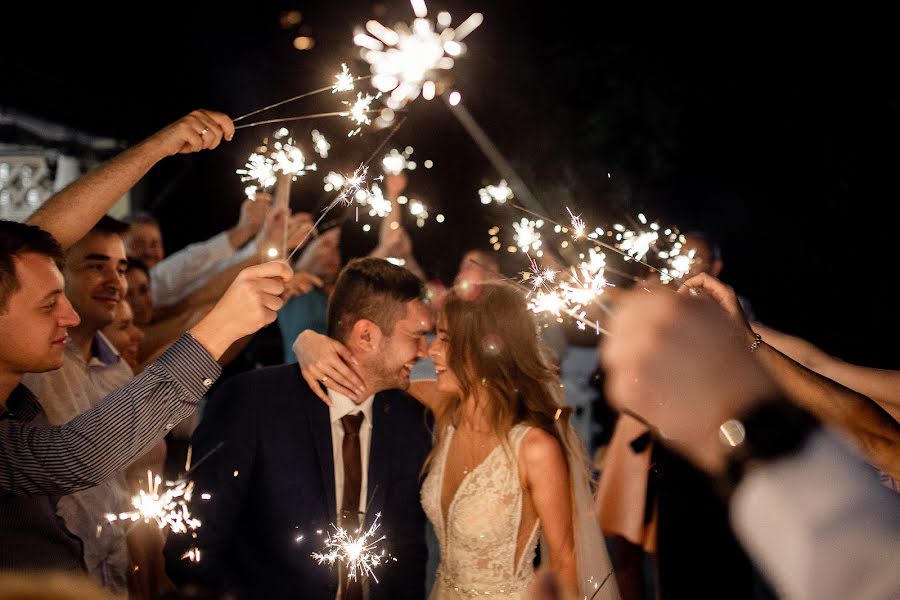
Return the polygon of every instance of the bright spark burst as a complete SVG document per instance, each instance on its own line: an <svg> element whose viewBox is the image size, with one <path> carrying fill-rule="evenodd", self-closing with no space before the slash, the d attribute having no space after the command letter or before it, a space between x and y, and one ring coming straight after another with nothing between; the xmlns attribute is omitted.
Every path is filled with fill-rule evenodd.
<svg viewBox="0 0 900 600"><path fill-rule="evenodd" d="M382 160L382 164L383 170L386 175L398 175L404 170L414 170L416 167L416 162L409 160L413 152L413 148L408 145L402 153L396 149L392 149Z"/></svg>
<svg viewBox="0 0 900 600"><path fill-rule="evenodd" d="M344 182L340 193L337 200L348 205L358 196L367 197L370 193L366 179L368 172L368 168L365 164L361 164L355 171L352 176L344 177Z"/></svg>
<svg viewBox="0 0 900 600"><path fill-rule="evenodd" d="M482 204L489 205L492 201L498 204L503 204L514 197L511 189L505 180L501 180L498 185L488 185L478 190L478 193Z"/></svg>
<svg viewBox="0 0 900 600"><path fill-rule="evenodd" d="M331 149L331 145L326 139L318 130L315 129L311 131L311 135L315 151L322 158L327 158L329 150Z"/></svg>
<svg viewBox="0 0 900 600"><path fill-rule="evenodd" d="M255 200L257 195L258 187L259 186L251 185L245 188L245 194L248 199Z"/></svg>
<svg viewBox="0 0 900 600"><path fill-rule="evenodd" d="M299 176L303 176L308 171L314 171L318 169L315 163L307 164L299 147L294 145L292 138L287 138L286 142L276 141L273 145L274 149L269 158L274 162L274 171L293 176L294 181Z"/></svg>
<svg viewBox="0 0 900 600"><path fill-rule="evenodd" d="M578 216L574 215L568 207L566 209L571 219L571 226L573 233L573 239L578 239L584 236L585 232L585 224L583 220Z"/></svg>
<svg viewBox="0 0 900 600"><path fill-rule="evenodd" d="M324 191L329 192L343 188L346 182L346 178L342 174L332 171L325 176L324 181Z"/></svg>
<svg viewBox="0 0 900 600"><path fill-rule="evenodd" d="M342 113L343 116L346 116L357 125L356 129L351 130L348 134L348 138L361 132L362 125L368 125L372 122L368 115L371 109L371 105L374 100L380 97L380 92L374 96L360 92L357 95L357 99L354 103L344 102L344 104L350 106L349 110Z"/></svg>
<svg viewBox="0 0 900 600"><path fill-rule="evenodd" d="M347 91L354 89L354 84L355 80L348 68L346 64L341 64L341 72L335 76L335 82L332 88L332 93Z"/></svg>
<svg viewBox="0 0 900 600"><path fill-rule="evenodd" d="M523 217L518 223L513 223L513 227L516 231L514 238L519 249L524 252L531 250L538 251L542 244L541 235L537 230L543 226L543 220L531 221Z"/></svg>
<svg viewBox="0 0 900 600"><path fill-rule="evenodd" d="M630 230L624 230L621 234L618 247L632 258L639 261L643 260L659 237L656 231L635 232Z"/></svg>
<svg viewBox="0 0 900 600"><path fill-rule="evenodd" d="M259 187L268 188L274 185L277 181L277 177L274 162L266 156L254 152L249 156L248 160L243 169L239 169L235 172L241 176L241 182L255 181Z"/></svg>
<svg viewBox="0 0 900 600"><path fill-rule="evenodd" d="M106 518L111 522L118 520L135 522L141 520L148 523L154 520L160 529L169 529L175 533L185 533L189 530L195 530L201 526L201 522L190 514L188 504L191 500L193 489L193 481L167 482L160 494L161 477L155 476L148 469L148 490L140 490L138 494L132 497L132 505L135 509L117 514L107 514Z"/></svg>
<svg viewBox="0 0 900 600"><path fill-rule="evenodd" d="M402 23L391 29L374 20L366 22L365 31L358 29L354 36L354 43L361 48L361 57L369 63L373 75L372 82L375 88L385 93L391 92L386 104L393 109L399 109L422 94L428 99L443 91L440 84L441 73L452 69L455 63L453 58L463 55L467 48L461 41L482 23L483 17L481 13L474 13L454 29L449 27L451 20L449 13L441 13L436 24L427 19L427 9L423 0L413 0L413 6L416 17L410 26Z"/></svg>
<svg viewBox="0 0 900 600"><path fill-rule="evenodd" d="M357 538L345 529L332 525L334 533L326 535L325 546L322 552L313 552L311 556L319 565L326 564L332 566L336 563L344 564L347 574L348 580L356 580L362 577L370 577L378 582L374 569L385 562L386 558L385 551L378 548L379 543L384 540L385 536L375 537L380 526L380 513L378 513L369 529L360 535L360 529L356 529Z"/></svg>

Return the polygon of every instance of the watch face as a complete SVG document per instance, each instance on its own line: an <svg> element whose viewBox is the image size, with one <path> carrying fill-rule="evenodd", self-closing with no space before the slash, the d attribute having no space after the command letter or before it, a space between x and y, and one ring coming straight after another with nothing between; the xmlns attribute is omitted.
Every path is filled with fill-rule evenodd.
<svg viewBox="0 0 900 600"><path fill-rule="evenodd" d="M719 427L718 434L721 443L731 448L735 447L743 443L746 437L746 432L742 423L734 418L725 422Z"/></svg>

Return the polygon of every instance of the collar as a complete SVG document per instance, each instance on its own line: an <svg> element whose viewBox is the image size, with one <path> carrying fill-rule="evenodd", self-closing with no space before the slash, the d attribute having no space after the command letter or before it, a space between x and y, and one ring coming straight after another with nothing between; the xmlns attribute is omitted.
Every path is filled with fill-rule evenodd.
<svg viewBox="0 0 900 600"><path fill-rule="evenodd" d="M371 425L372 421L372 413L374 394L358 405L348 397L329 389L328 394L333 404L329 408L330 421L334 423L338 421L344 416L361 412L364 414L364 420Z"/></svg>
<svg viewBox="0 0 900 600"><path fill-rule="evenodd" d="M25 385L20 383L13 390L6 402L6 407L0 407L0 420L7 419L23 422L29 422L39 415L43 410L41 406L34 395Z"/></svg>
<svg viewBox="0 0 900 600"><path fill-rule="evenodd" d="M120 354L106 337L98 330L94 335L91 342L91 356L85 364L88 366L99 367L110 366L119 362L120 358ZM81 352L74 344L70 338L67 342L67 350L83 363L85 362L82 358Z"/></svg>

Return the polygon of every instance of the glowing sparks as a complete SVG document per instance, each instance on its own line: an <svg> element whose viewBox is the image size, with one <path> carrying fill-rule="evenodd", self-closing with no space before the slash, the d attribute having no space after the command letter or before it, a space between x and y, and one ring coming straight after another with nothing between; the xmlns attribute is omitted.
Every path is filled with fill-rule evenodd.
<svg viewBox="0 0 900 600"><path fill-rule="evenodd" d="M241 177L241 182L254 182L245 188L245 192L249 198L254 198L260 189L272 188L277 182L278 173L292 176L293 180L309 171L317 170L315 163L307 164L301 150L294 142L287 129L282 128L274 132L271 152L265 144L251 154L243 168L236 171Z"/></svg>
<svg viewBox="0 0 900 600"><path fill-rule="evenodd" d="M405 150L401 152L396 149L392 149L382 160L383 172L388 175L395 175L399 174L404 170L414 170L416 167L416 162L409 160L413 152L413 147L407 146Z"/></svg>
<svg viewBox="0 0 900 600"><path fill-rule="evenodd" d="M411 25L401 24L391 29L374 20L366 22L365 31L359 29L354 36L354 43L361 48L361 57L370 64L373 85L382 92L390 94L386 104L393 109L400 108L423 93L429 99L442 92L441 74L453 68L455 58L465 54L466 48L462 40L482 23L483 17L480 13L475 13L454 29L449 26L452 20L449 13L440 13L436 25L427 18L427 9L423 0L413 0L413 6L416 17Z"/></svg>
<svg viewBox="0 0 900 600"><path fill-rule="evenodd" d="M148 490L140 490L138 494L132 497L132 505L135 510L114 514L107 514L106 518L111 522L118 520L135 522L141 520L148 523L152 521L156 523L160 529L169 529L175 533L185 533L189 530L195 530L201 526L201 522L190 514L188 504L191 500L193 489L193 481L167 482L160 494L161 479L158 475L154 477L152 473L148 470Z"/></svg>
<svg viewBox="0 0 900 600"><path fill-rule="evenodd" d="M585 224L583 220L578 216L574 215L568 207L567 211L571 219L571 226L573 234L572 234L574 239L578 239L584 236L585 232Z"/></svg>
<svg viewBox="0 0 900 600"><path fill-rule="evenodd" d="M498 204L503 204L514 197L513 192L505 180L501 180L498 185L488 185L478 190L479 197L482 204L489 205L492 201Z"/></svg>
<svg viewBox="0 0 900 600"><path fill-rule="evenodd" d="M311 134L315 152L322 158L327 158L329 150L331 149L331 145L326 139L318 130L314 129Z"/></svg>
<svg viewBox="0 0 900 600"><path fill-rule="evenodd" d="M274 166L274 162L264 155L256 153L252 153L249 157L243 169L239 169L235 172L241 176L241 182L255 181L259 187L266 188L272 187L277 181L277 177Z"/></svg>
<svg viewBox="0 0 900 600"><path fill-rule="evenodd" d="M369 196L370 192L366 179L368 172L368 168L365 164L361 164L350 177L344 177L344 182L337 200L343 202L348 205L356 198Z"/></svg>
<svg viewBox="0 0 900 600"><path fill-rule="evenodd" d="M331 171L326 176L324 179L324 191L329 192L336 190L340 190L346 184L346 178L341 174Z"/></svg>
<svg viewBox="0 0 900 600"><path fill-rule="evenodd" d="M513 227L516 232L514 238L519 249L524 252L531 250L539 251L542 244L541 235L537 230L543 226L543 220L534 221L523 218L517 223L513 223Z"/></svg>
<svg viewBox="0 0 900 600"><path fill-rule="evenodd" d="M332 93L347 91L354 89L354 84L355 80L348 68L346 64L341 64L341 72L335 76L335 82L332 87Z"/></svg>
<svg viewBox="0 0 900 600"><path fill-rule="evenodd" d="M343 102L351 108L341 115L348 117L358 126L348 133L348 137L358 134L361 130L363 125L368 125L372 122L368 115L371 110L371 105L374 100L380 97L380 93L375 96L368 94L363 95L361 92L357 94L357 100L353 103Z"/></svg>
<svg viewBox="0 0 900 600"><path fill-rule="evenodd" d="M385 562L386 558L385 550L379 550L379 545L386 537L382 535L376 538L377 532L380 527L380 513L377 513L370 529L360 534L360 529L356 530L356 537L346 530L332 525L334 532L326 535L325 546L322 552L313 552L311 556L319 565L326 564L332 566L336 563L342 564L346 570L348 580L356 580L362 577L371 577L377 584L378 580L374 569Z"/></svg>

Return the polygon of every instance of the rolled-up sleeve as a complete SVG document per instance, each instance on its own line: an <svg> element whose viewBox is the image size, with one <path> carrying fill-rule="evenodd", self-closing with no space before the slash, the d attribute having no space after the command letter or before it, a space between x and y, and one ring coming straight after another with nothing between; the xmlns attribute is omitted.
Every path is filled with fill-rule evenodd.
<svg viewBox="0 0 900 600"><path fill-rule="evenodd" d="M0 490L22 495L36 494L64 494L94 486L125 467L155 444L180 421L195 410L200 399L221 373L221 368L205 349L186 333L129 384L111 393L92 408L64 425L48 427L7 420L0 421Z"/></svg>

